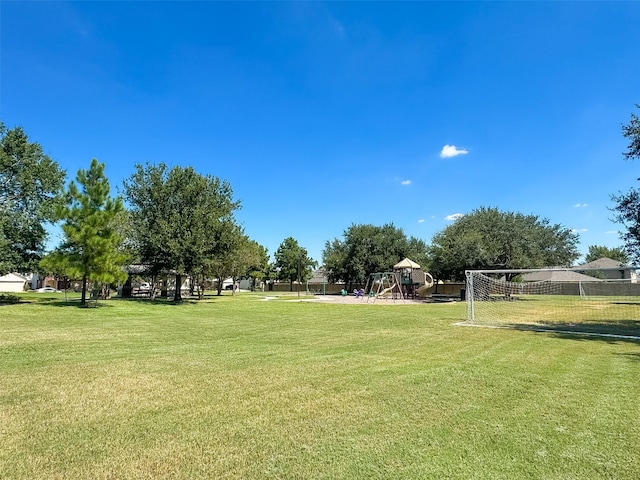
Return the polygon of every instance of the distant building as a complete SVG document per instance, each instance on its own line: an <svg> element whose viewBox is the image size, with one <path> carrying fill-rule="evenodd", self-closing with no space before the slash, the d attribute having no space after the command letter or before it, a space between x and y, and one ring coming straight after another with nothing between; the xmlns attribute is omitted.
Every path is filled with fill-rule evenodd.
<svg viewBox="0 0 640 480"><path fill-rule="evenodd" d="M525 282L540 282L544 281L561 282L585 282L602 281L601 279L570 270L541 270L541 271L522 273L522 280Z"/></svg>
<svg viewBox="0 0 640 480"><path fill-rule="evenodd" d="M28 285L31 275L24 275L16 273L10 273L0 277L0 292L21 292L26 290L24 289L30 289L31 285Z"/></svg>
<svg viewBox="0 0 640 480"><path fill-rule="evenodd" d="M309 294L333 294L340 293L345 287L346 289L344 282L329 282L329 272L325 267L321 267L314 271L311 277L306 283L306 289Z"/></svg>
<svg viewBox="0 0 640 480"><path fill-rule="evenodd" d="M620 279L630 279L632 283L637 283L637 274L636 269L619 261L604 257L594 261L574 267L572 268L579 271L583 269L603 269L598 272L598 277L609 280Z"/></svg>

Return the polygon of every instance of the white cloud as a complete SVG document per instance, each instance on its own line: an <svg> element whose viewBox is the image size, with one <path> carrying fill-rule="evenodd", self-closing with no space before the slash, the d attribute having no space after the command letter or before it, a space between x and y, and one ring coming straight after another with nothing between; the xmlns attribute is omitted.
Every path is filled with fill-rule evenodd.
<svg viewBox="0 0 640 480"><path fill-rule="evenodd" d="M403 180L402 182L401 180L401 185L410 185L412 183L411 180Z"/></svg>
<svg viewBox="0 0 640 480"><path fill-rule="evenodd" d="M454 213L456 214L452 214L445 217L445 220L450 221L454 221L464 216L464 214L460 213Z"/></svg>
<svg viewBox="0 0 640 480"><path fill-rule="evenodd" d="M423 223L426 221L424 219L420 219L419 218L418 223Z"/></svg>
<svg viewBox="0 0 640 480"><path fill-rule="evenodd" d="M460 155L464 155L468 153L468 150L460 148L461 149L458 148L454 145L445 145L442 149L440 153L440 157L443 158L449 158L454 157Z"/></svg>
<svg viewBox="0 0 640 480"><path fill-rule="evenodd" d="M589 230L585 228L579 229L574 229L576 228L572 229L572 232L575 233L583 233L588 231Z"/></svg>
<svg viewBox="0 0 640 480"><path fill-rule="evenodd" d="M583 208L588 206L588 204L584 203L578 203L574 205L574 208Z"/></svg>
<svg viewBox="0 0 640 480"><path fill-rule="evenodd" d="M610 231L606 231L605 234L618 234L619 232L615 230L608 230Z"/></svg>

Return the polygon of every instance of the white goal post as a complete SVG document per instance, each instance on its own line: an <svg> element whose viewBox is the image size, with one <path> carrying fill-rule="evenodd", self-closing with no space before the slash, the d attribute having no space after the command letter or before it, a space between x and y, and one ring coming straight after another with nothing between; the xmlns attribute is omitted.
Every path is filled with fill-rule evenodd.
<svg viewBox="0 0 640 480"><path fill-rule="evenodd" d="M618 268L581 268L517 269L493 270L467 270L466 276L467 321L474 324L505 325L518 325L522 324L547 325L586 323L609 325L613 323L635 328L640 328L640 288L634 267L622 266Z"/></svg>

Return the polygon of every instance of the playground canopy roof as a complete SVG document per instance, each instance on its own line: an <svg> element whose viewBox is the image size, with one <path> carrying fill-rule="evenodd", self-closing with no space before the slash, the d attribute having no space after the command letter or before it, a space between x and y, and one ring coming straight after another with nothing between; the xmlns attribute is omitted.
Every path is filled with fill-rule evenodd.
<svg viewBox="0 0 640 480"><path fill-rule="evenodd" d="M417 269L421 269L420 265L416 263L408 258L405 258L394 266L393 268L396 269L408 268Z"/></svg>

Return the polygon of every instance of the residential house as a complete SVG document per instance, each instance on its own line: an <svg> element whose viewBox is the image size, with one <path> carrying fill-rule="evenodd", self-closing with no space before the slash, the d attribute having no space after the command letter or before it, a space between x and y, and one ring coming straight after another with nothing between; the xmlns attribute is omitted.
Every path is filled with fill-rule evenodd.
<svg viewBox="0 0 640 480"><path fill-rule="evenodd" d="M31 275L24 275L16 273L9 273L0 277L0 292L22 292L30 288L29 282Z"/></svg>

